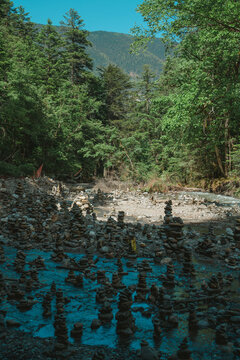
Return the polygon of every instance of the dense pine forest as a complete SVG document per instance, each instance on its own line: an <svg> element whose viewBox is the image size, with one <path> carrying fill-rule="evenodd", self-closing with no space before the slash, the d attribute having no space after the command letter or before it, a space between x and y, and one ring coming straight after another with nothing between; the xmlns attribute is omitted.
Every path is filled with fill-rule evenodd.
<svg viewBox="0 0 240 360"><path fill-rule="evenodd" d="M161 75L157 77L148 64L143 67L141 76L134 80L115 64L100 67L96 74L93 70L93 62L88 52L91 47L89 33L85 28L84 19L72 8L63 16L61 35L50 21L39 29L29 20L29 16L22 7L16 8L10 0L0 0L0 174L14 176L31 175L42 163L45 174L57 176L71 176L80 170L84 179L111 173L122 179L132 178L136 181L146 181L151 179L188 184L220 178L234 178L240 174L240 142L239 135L240 113L240 46L240 3L233 0L222 1L210 0L188 0L181 2L146 0L138 7L148 26L145 33L137 27L133 30L136 40L131 51L141 51L146 41L160 33L169 50Z"/></svg>

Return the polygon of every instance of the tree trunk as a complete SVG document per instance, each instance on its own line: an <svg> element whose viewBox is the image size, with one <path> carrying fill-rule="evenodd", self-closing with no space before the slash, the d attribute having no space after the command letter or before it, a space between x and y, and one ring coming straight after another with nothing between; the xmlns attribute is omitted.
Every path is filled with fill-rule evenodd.
<svg viewBox="0 0 240 360"><path fill-rule="evenodd" d="M223 167L221 158L219 150L217 146L215 144L215 151L218 165L221 172L224 177L225 175L224 169Z"/></svg>
<svg viewBox="0 0 240 360"><path fill-rule="evenodd" d="M225 121L224 127L224 131L225 149L225 166L224 168L225 176L228 176L229 164L229 132L229 117L227 117Z"/></svg>

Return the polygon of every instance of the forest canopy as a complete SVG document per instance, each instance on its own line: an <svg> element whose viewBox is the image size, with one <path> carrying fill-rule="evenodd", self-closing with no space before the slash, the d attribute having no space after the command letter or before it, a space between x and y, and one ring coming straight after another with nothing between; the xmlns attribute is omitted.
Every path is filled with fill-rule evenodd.
<svg viewBox="0 0 240 360"><path fill-rule="evenodd" d="M141 76L134 80L118 66L110 64L99 69L97 75L93 70L93 62L87 50L91 47L89 33L85 28L84 21L74 9L70 9L63 17L61 34L56 29L49 18L47 25L38 28L32 23L22 7L15 8L10 0L1 0L0 19L0 173L13 176L30 175L43 163L45 174L60 176L70 176L81 169L84 179L102 175L109 170L122 179L132 178L138 182L152 177L166 179L187 184L201 180L240 175L240 144L239 133L240 111L239 95L240 39L240 3L233 0L187 0L183 1L159 0L145 0L137 7L146 22L146 29L135 27L133 31L136 41L132 48L137 51L145 42L161 34L169 52L160 76L156 76L148 64L144 66Z"/></svg>

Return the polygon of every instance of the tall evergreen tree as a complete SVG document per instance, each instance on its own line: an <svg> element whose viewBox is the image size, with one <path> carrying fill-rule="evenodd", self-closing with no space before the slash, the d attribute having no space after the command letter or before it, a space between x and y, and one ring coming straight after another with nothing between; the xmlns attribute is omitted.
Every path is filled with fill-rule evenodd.
<svg viewBox="0 0 240 360"><path fill-rule="evenodd" d="M48 24L42 27L37 39L40 49L39 65L41 70L40 78L43 84L45 90L47 94L53 94L59 87L66 77L66 66L64 63L65 58L64 53L64 42L62 38L55 28L52 24L52 20L48 19Z"/></svg>
<svg viewBox="0 0 240 360"><path fill-rule="evenodd" d="M63 27L63 31L66 43L65 44L67 59L69 66L69 77L73 85L75 85L84 83L85 79L86 79L87 71L92 69L92 60L86 52L87 47L91 46L91 42L87 39L89 32L83 29L84 25L83 21L79 15L74 9L70 9L64 16L65 21L62 21L61 24Z"/></svg>
<svg viewBox="0 0 240 360"><path fill-rule="evenodd" d="M121 125L129 109L129 91L132 86L129 75L116 65L110 63L107 67L103 67L99 69L100 75L101 81L102 79L104 98L106 124L117 124Z"/></svg>

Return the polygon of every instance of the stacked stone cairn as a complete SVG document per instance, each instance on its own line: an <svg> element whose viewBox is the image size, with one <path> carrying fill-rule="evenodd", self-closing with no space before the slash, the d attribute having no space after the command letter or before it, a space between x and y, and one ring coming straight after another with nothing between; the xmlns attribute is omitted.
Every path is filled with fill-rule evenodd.
<svg viewBox="0 0 240 360"><path fill-rule="evenodd" d="M70 333L71 337L75 339L81 339L83 331L83 324L79 322L75 323L73 328Z"/></svg>
<svg viewBox="0 0 240 360"><path fill-rule="evenodd" d="M22 297L19 301L17 305L16 305L19 310L23 312L26 311L30 310L32 307L34 303L34 301L30 299L28 299L24 297Z"/></svg>
<svg viewBox="0 0 240 360"><path fill-rule="evenodd" d="M138 275L138 282L137 286L136 291L137 292L134 299L135 302L142 302L146 301L146 296L149 290L147 286L146 279L146 273L144 272L140 272Z"/></svg>
<svg viewBox="0 0 240 360"><path fill-rule="evenodd" d="M57 236L56 239L56 245L55 250L51 256L52 260L56 262L61 262L68 257L65 255L63 247L63 239L59 236Z"/></svg>
<svg viewBox="0 0 240 360"><path fill-rule="evenodd" d="M111 321L113 318L112 309L109 302L105 301L101 309L99 311L98 317L102 324L104 324Z"/></svg>
<svg viewBox="0 0 240 360"><path fill-rule="evenodd" d="M107 299L105 291L105 288L104 287L100 287L96 289L96 296L95 298L97 303L103 304Z"/></svg>
<svg viewBox="0 0 240 360"><path fill-rule="evenodd" d="M17 186L15 190L15 193L17 196L22 198L23 197L24 191L23 186L21 182L19 182L18 181Z"/></svg>
<svg viewBox="0 0 240 360"><path fill-rule="evenodd" d="M118 273L113 273L112 276L112 287L115 289L123 289L124 287L124 286L121 282L120 277L119 279Z"/></svg>
<svg viewBox="0 0 240 360"><path fill-rule="evenodd" d="M183 228L184 226L183 222L181 218L173 217L172 214L172 201L170 200L165 202L166 206L165 206L164 227L164 229L166 237L166 241L164 245L167 252L171 253L175 253L181 249L183 245Z"/></svg>
<svg viewBox="0 0 240 360"><path fill-rule="evenodd" d="M172 263L168 263L170 264L167 264L167 270L166 275L161 275L160 277L164 287L171 288L173 288L175 285L175 276L174 267Z"/></svg>
<svg viewBox="0 0 240 360"><path fill-rule="evenodd" d="M78 263L78 267L80 271L84 273L87 269L90 264L88 264L92 261L91 260L88 256L85 256L81 258Z"/></svg>
<svg viewBox="0 0 240 360"><path fill-rule="evenodd" d="M43 309L43 317L47 317L46 318L51 316L51 305L52 297L51 292L47 292L43 299L42 305Z"/></svg>
<svg viewBox="0 0 240 360"><path fill-rule="evenodd" d="M138 266L138 270L141 272L152 272L152 269L147 259L144 259Z"/></svg>
<svg viewBox="0 0 240 360"><path fill-rule="evenodd" d="M123 265L120 257L118 257L117 260L118 273L118 277L121 279L123 275L125 275L124 271L123 270Z"/></svg>
<svg viewBox="0 0 240 360"><path fill-rule="evenodd" d="M159 294L159 288L155 285L157 284L152 284L151 288L150 289L150 293L148 297L148 302L154 304L156 304L158 300Z"/></svg>
<svg viewBox="0 0 240 360"><path fill-rule="evenodd" d="M159 305L159 318L164 324L164 326L168 327L173 328L178 326L178 320L176 316L173 312L173 305L170 296L165 294L161 300L158 302L162 305Z"/></svg>
<svg viewBox="0 0 240 360"><path fill-rule="evenodd" d="M186 276L195 276L195 269L193 264L192 263L192 254L190 250L186 248L184 250L183 270L183 274Z"/></svg>
<svg viewBox="0 0 240 360"><path fill-rule="evenodd" d="M219 285L219 284L217 276L213 275L212 276L208 282L207 290L209 294L216 294L220 292L222 290L220 286Z"/></svg>
<svg viewBox="0 0 240 360"><path fill-rule="evenodd" d="M118 307L119 311L117 313L115 317L117 321L117 325L116 329L117 333L119 336L128 337L132 335L135 331L135 322L130 309L132 304L132 295L129 289L128 290L127 288L120 292Z"/></svg>
<svg viewBox="0 0 240 360"><path fill-rule="evenodd" d="M125 227L124 226L124 219L125 215L124 211L119 211L118 214L117 221L117 225L121 228Z"/></svg>
<svg viewBox="0 0 240 360"><path fill-rule="evenodd" d="M59 291L56 291L56 309L57 309L55 317L54 325L56 342L55 345L55 349L56 351L60 351L68 347L69 344L68 339L68 331L66 322L66 318L64 315L64 305L65 301L63 297L63 294L61 290L57 290Z"/></svg>
<svg viewBox="0 0 240 360"><path fill-rule="evenodd" d="M213 243L211 237L208 236L208 234L205 234L203 238L198 244L196 250L199 254L209 257L213 257L213 256L215 253L215 248Z"/></svg>
<svg viewBox="0 0 240 360"><path fill-rule="evenodd" d="M20 250L18 250L16 256L14 263L15 270L18 272L22 272L23 271L25 266L25 262L26 254Z"/></svg>

